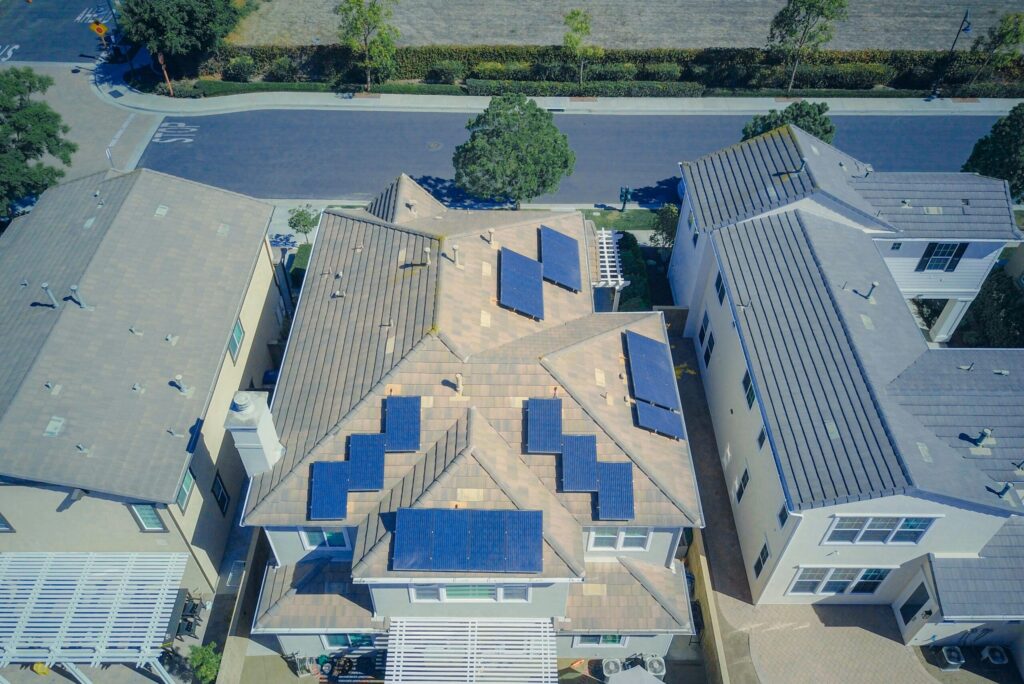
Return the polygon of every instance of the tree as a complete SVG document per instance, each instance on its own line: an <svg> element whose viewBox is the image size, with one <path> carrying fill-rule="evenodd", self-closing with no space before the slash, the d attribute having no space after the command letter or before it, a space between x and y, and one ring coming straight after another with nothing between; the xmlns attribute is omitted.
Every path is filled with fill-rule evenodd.
<svg viewBox="0 0 1024 684"><path fill-rule="evenodd" d="M0 71L0 213L5 213L11 203L26 196L40 193L64 175L63 169L43 164L40 160L47 154L58 160L66 167L78 146L63 137L71 130L63 122L61 116L46 103L31 97L36 94L42 94L54 83L51 77L36 73L28 68L13 68Z"/></svg>
<svg viewBox="0 0 1024 684"><path fill-rule="evenodd" d="M203 646L191 646L188 658L189 663L196 678L204 684L210 684L216 680L220 665L222 656L216 652L216 643L212 642Z"/></svg>
<svg viewBox="0 0 1024 684"><path fill-rule="evenodd" d="M288 226L294 232L302 235L308 244L308 234L317 227L319 218L318 212L316 212L310 204L292 208L289 212Z"/></svg>
<svg viewBox="0 0 1024 684"><path fill-rule="evenodd" d="M369 91L375 74L379 82L384 82L395 69L395 42L400 34L397 28L390 23L397 0L345 0L334 10L342 17L339 33L340 39L360 56L360 66L365 72L366 82L365 89Z"/></svg>
<svg viewBox="0 0 1024 684"><path fill-rule="evenodd" d="M954 337L954 346L1008 348L1024 348L1024 296L1014 284L1012 279L1001 269L995 269L986 279L979 293L970 306Z"/></svg>
<svg viewBox="0 0 1024 684"><path fill-rule="evenodd" d="M653 233L651 237L651 242L654 246L668 248L672 248L674 242L680 214L678 205L669 202L658 209L655 225Z"/></svg>
<svg viewBox="0 0 1024 684"><path fill-rule="evenodd" d="M1019 12L1005 14L997 25L992 26L986 34L978 37L972 46L972 52L985 54L985 60L970 80L969 84L973 84L986 69L991 66L998 68L1008 66L1019 56L1024 47L1024 13Z"/></svg>
<svg viewBox="0 0 1024 684"><path fill-rule="evenodd" d="M812 103L804 101L792 103L783 110L772 110L765 114L755 115L743 128L743 141L747 140L787 124L794 124L814 136L828 143L833 142L835 131L835 126L827 115L829 108L826 103Z"/></svg>
<svg viewBox="0 0 1024 684"><path fill-rule="evenodd" d="M787 90L792 89L799 64L804 57L820 48L831 40L833 31L832 22L845 19L847 15L847 0L787 0L786 5L776 14L771 23L768 39L768 47L781 50L786 56L787 65L791 64L792 70Z"/></svg>
<svg viewBox="0 0 1024 684"><path fill-rule="evenodd" d="M568 29L563 38L563 50L578 64L579 84L583 83L586 64L600 59L604 54L604 49L598 46L584 44L584 39L591 35L591 14L583 9L573 9L564 16L564 24Z"/></svg>
<svg viewBox="0 0 1024 684"><path fill-rule="evenodd" d="M558 188L561 179L572 174L576 158L569 146L567 137L554 125L553 115L521 94L507 94L493 98L485 111L467 123L470 139L457 147L453 159L456 186L477 197L513 200L518 209L522 200L553 192Z"/></svg>
<svg viewBox="0 0 1024 684"><path fill-rule="evenodd" d="M990 133L976 143L969 158L961 169L966 172L975 172L983 175L1008 180L1012 197L1018 203L1024 201L1024 104L1018 104L1006 116L999 119L994 125Z"/></svg>
<svg viewBox="0 0 1024 684"><path fill-rule="evenodd" d="M143 44L153 56L162 54L174 58L198 55L210 50L233 29L240 15L230 0L123 0L120 5L120 23L123 34L130 41Z"/></svg>

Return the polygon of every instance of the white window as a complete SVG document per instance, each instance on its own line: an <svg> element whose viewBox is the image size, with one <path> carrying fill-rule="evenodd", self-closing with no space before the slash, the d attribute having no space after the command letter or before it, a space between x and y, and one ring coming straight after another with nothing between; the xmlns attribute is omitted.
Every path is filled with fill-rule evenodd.
<svg viewBox="0 0 1024 684"><path fill-rule="evenodd" d="M176 497L176 502L181 512L185 512L192 490L194 489L195 481L194 475L190 468L187 469Z"/></svg>
<svg viewBox="0 0 1024 684"><path fill-rule="evenodd" d="M500 596L499 600L503 602L530 602L530 585L502 585L499 589Z"/></svg>
<svg viewBox="0 0 1024 684"><path fill-rule="evenodd" d="M236 361L243 341L245 332L240 320L236 320L232 330L231 337L229 340L229 350L232 360Z"/></svg>
<svg viewBox="0 0 1024 684"><path fill-rule="evenodd" d="M441 602L441 587L434 585L413 585L411 588L411 600L415 602Z"/></svg>
<svg viewBox="0 0 1024 684"><path fill-rule="evenodd" d="M456 584L444 586L444 595L445 601L497 601L497 585L485 584Z"/></svg>
<svg viewBox="0 0 1024 684"><path fill-rule="evenodd" d="M651 530L647 528L596 528L590 532L589 550L629 550L646 551L649 547Z"/></svg>
<svg viewBox="0 0 1024 684"><path fill-rule="evenodd" d="M149 532L166 532L166 528L155 506L151 505L138 504L130 506L131 511L142 531Z"/></svg>
<svg viewBox="0 0 1024 684"><path fill-rule="evenodd" d="M531 587L527 585L469 584L449 584L447 585L410 585L410 600L414 602L454 602L499 603L530 602L532 596Z"/></svg>
<svg viewBox="0 0 1024 684"><path fill-rule="evenodd" d="M623 647L627 646L628 640L627 636L615 634L594 634L592 635L580 635L575 637L573 646Z"/></svg>
<svg viewBox="0 0 1024 684"><path fill-rule="evenodd" d="M347 550L351 548L346 528L337 529L333 530L321 528L302 528L301 533L304 545L307 550L311 550L321 548L327 548L339 550Z"/></svg>
<svg viewBox="0 0 1024 684"><path fill-rule="evenodd" d="M784 527L789 517L789 513L785 502L781 507L777 514L777 517L779 524L780 529Z"/></svg>
<svg viewBox="0 0 1024 684"><path fill-rule="evenodd" d="M837 516L826 536L826 544L915 544L919 542L933 522L934 518L922 517L878 516L874 517L860 516Z"/></svg>
<svg viewBox="0 0 1024 684"><path fill-rule="evenodd" d="M833 595L840 594L874 594L890 572L890 569L874 568L851 568L807 567L799 570L789 590L789 594Z"/></svg>
<svg viewBox="0 0 1024 684"><path fill-rule="evenodd" d="M703 345L705 338L710 326L709 317L708 313L705 311L699 331L698 337L701 345Z"/></svg>

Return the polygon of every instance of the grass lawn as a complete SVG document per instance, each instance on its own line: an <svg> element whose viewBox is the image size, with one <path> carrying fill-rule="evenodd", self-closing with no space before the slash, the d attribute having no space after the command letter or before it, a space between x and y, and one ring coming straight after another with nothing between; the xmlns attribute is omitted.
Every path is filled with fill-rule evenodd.
<svg viewBox="0 0 1024 684"><path fill-rule="evenodd" d="M584 216L594 222L596 228L600 229L604 228L623 231L653 230L658 216L655 211L644 209L631 209L623 213L616 210L583 210Z"/></svg>
<svg viewBox="0 0 1024 684"><path fill-rule="evenodd" d="M1018 210L1014 212L1018 226L1024 228L1024 210Z"/></svg>

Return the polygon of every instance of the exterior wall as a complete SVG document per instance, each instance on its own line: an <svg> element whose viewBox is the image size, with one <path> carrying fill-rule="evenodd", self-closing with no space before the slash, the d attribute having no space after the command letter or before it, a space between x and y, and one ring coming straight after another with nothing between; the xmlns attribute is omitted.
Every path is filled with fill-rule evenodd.
<svg viewBox="0 0 1024 684"><path fill-rule="evenodd" d="M907 496L891 496L842 505L804 511L801 522L788 546L774 568L760 601L768 603L889 604L894 603L920 569L920 559L930 552L939 555L976 555L1001 527L1004 518ZM939 516L918 544L823 544L835 515L888 516L910 515ZM878 568L891 568L891 572L875 594L822 596L808 595L790 595L786 594L800 566Z"/></svg>
<svg viewBox="0 0 1024 684"><path fill-rule="evenodd" d="M673 635L669 634L639 635L629 635L624 645L620 646L573 646L573 635L561 633L556 637L557 647L557 654L559 658L615 658L624 659L636 653L642 653L646 655L666 656L672 641Z"/></svg>
<svg viewBox="0 0 1024 684"><path fill-rule="evenodd" d="M348 534L350 545L349 549L329 548L307 549L301 533L298 528L264 528L270 540L278 565L292 565L302 560L329 556L338 560L349 560L352 556L352 545L354 544L357 527L346 528Z"/></svg>
<svg viewBox="0 0 1024 684"><path fill-rule="evenodd" d="M956 297L970 299L976 295L992 268L1005 243L1001 242L971 242L955 270L948 273L942 271L916 272L915 269L929 242L938 242L938 240L902 240L900 250L892 251L891 246L898 241L876 239L876 246L904 296L908 298L918 297L939 299ZM948 242L957 241L951 237Z"/></svg>
<svg viewBox="0 0 1024 684"><path fill-rule="evenodd" d="M235 521L237 507L244 494L243 488L246 476L239 457L223 426L232 397L237 390L262 383L262 373L273 365L267 346L268 342L276 340L280 331L275 312L278 298L277 289L273 281L273 267L268 246L264 243L239 314L245 333L236 361L227 351L204 419L201 438L192 457L190 466L195 478L195 485L184 512L174 502L168 506L168 525L175 525L192 546L194 555L212 592L216 588L218 572L228 535ZM215 477L218 473L230 498L226 513L222 513L211 491ZM225 345L234 323L225 320Z"/></svg>
<svg viewBox="0 0 1024 684"><path fill-rule="evenodd" d="M548 584L533 584L530 602L491 603L462 601L442 602L411 602L409 585L369 585L376 616L382 617L492 618L561 617L565 615L569 584L563 582ZM513 580L500 583L515 584Z"/></svg>
<svg viewBox="0 0 1024 684"><path fill-rule="evenodd" d="M606 559L611 560L620 555L651 563L662 565L668 567L675 555L676 549L682 538L681 533L681 528L658 528L650 530L650 539L647 551L626 549L615 550L605 549L589 549L591 531L599 528L584 528L583 535L583 541L585 552L585 562ZM639 526L623 525L629 527L635 528Z"/></svg>
<svg viewBox="0 0 1024 684"><path fill-rule="evenodd" d="M1005 271L1009 276L1020 284L1024 284L1020 280L1024 275L1024 244L1019 244L1011 251L1005 267Z"/></svg>
<svg viewBox="0 0 1024 684"><path fill-rule="evenodd" d="M706 234L700 232L696 246L693 242L693 226L698 225L698 220L691 207L690 196L686 193L682 180L679 185L682 201L680 207L680 215L668 270L668 276L675 303L679 306L685 307L689 306L698 276L708 238Z"/></svg>

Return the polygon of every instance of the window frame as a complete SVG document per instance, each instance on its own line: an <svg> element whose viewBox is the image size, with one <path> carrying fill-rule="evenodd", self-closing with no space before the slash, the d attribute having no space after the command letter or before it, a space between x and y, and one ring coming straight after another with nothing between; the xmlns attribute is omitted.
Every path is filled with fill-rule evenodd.
<svg viewBox="0 0 1024 684"><path fill-rule="evenodd" d="M710 321L708 311L705 309L703 316L701 325L699 329L698 336L700 346L703 347L707 334L710 329Z"/></svg>
<svg viewBox="0 0 1024 684"><path fill-rule="evenodd" d="M221 477L218 470L215 474L215 477L211 485L211 492L214 496L214 499L222 515L226 515L230 505L231 495L227 490ZM224 498L223 505L221 502L221 496L217 493L218 486Z"/></svg>
<svg viewBox="0 0 1024 684"><path fill-rule="evenodd" d="M8 519L0 513L0 534L15 533L16 531L15 529Z"/></svg>
<svg viewBox="0 0 1024 684"><path fill-rule="evenodd" d="M711 359L713 355L713 351L715 344L713 331L709 329L706 343L704 348L703 359L705 368L708 368Z"/></svg>
<svg viewBox="0 0 1024 684"><path fill-rule="evenodd" d="M159 512L159 510L156 505L152 504L136 503L138 504L129 504L129 508L132 515L140 529L144 533L166 533L168 530L167 526ZM160 528L149 527L138 511L139 508L147 508L152 510L160 525Z"/></svg>
<svg viewBox="0 0 1024 684"><path fill-rule="evenodd" d="M771 555L767 540L765 540L754 563L753 567L755 578L759 578L763 572Z"/></svg>
<svg viewBox="0 0 1024 684"><path fill-rule="evenodd" d="M866 515L835 515L825 534L822 545L898 545L911 546L919 544L940 516L912 515ZM842 520L855 520L864 518L865 522L851 541L830 539ZM875 540L866 541L862 539L869 530L873 521L892 519L896 521L895 525L886 536L884 540L879 541ZM919 529L904 529L904 525L910 521L923 521L927 521L924 527ZM899 540L895 538L901 533L919 533L916 540ZM885 528L876 528L875 531Z"/></svg>
<svg viewBox="0 0 1024 684"><path fill-rule="evenodd" d="M334 528L312 527L300 527L298 530L304 549L308 551L321 550L348 551L352 549L351 539L348 532L348 529L344 527L335 529ZM319 532L324 538L323 544L312 544L306 534L311 532ZM344 546L333 545L329 543L329 536L342 534L344 541Z"/></svg>
<svg viewBox="0 0 1024 684"><path fill-rule="evenodd" d="M587 551L604 552L617 552L621 551L630 552L645 552L650 550L653 534L653 528L648 527L630 526L623 526L621 527L604 527L592 528L588 534ZM645 544L643 548L637 547L631 547L623 546L627 529L632 531L644 530L646 535ZM616 530L615 547L594 546L598 531L606 532L610 530Z"/></svg>
<svg viewBox="0 0 1024 684"><path fill-rule="evenodd" d="M411 603L472 603L487 604L510 603L527 604L532 602L533 585L526 583L513 583L504 584L484 583L425 584L410 584L408 588L409 599ZM460 587L465 586L477 586L490 587L494 589L493 598L452 598L448 596L448 590L450 586ZM526 588L526 598L505 598L505 592L506 586L522 587ZM421 598L418 590L426 588L436 590L438 598Z"/></svg>
<svg viewBox="0 0 1024 684"><path fill-rule="evenodd" d="M896 241L891 243L890 250L893 251L898 251L900 250L902 246L902 242Z"/></svg>
<svg viewBox="0 0 1024 684"><path fill-rule="evenodd" d="M762 426L760 430L757 439L758 450L763 449L767 439L766 429Z"/></svg>
<svg viewBox="0 0 1024 684"><path fill-rule="evenodd" d="M788 507L784 501L780 509L777 514L777 520L779 524L779 530L783 529L791 516L788 510Z"/></svg>
<svg viewBox="0 0 1024 684"><path fill-rule="evenodd" d="M194 473L190 467L188 467L183 477L177 495L176 493L175 501L181 513L185 513L193 491L195 490L196 480ZM186 492L185 484L191 477L191 481ZM180 501L182 492L185 492L184 502Z"/></svg>
<svg viewBox="0 0 1024 684"><path fill-rule="evenodd" d="M320 634L321 643L325 651L329 652L339 650L358 648L361 646L352 644L352 635L363 636L370 639L371 647L375 640L375 634L370 632L361 633L359 632L346 632L342 633ZM348 644L344 646L331 645L328 638L343 636L347 639Z"/></svg>
<svg viewBox="0 0 1024 684"><path fill-rule="evenodd" d="M724 302L726 292L724 282L724 278L721 271L719 270L716 277L715 284L715 288L718 301L721 306Z"/></svg>
<svg viewBox="0 0 1024 684"><path fill-rule="evenodd" d="M752 409L753 406L756 400L756 394L754 389L751 375L749 369L746 369L742 381L742 385L748 409Z"/></svg>
<svg viewBox="0 0 1024 684"><path fill-rule="evenodd" d="M873 595L877 593L881 586L891 574L893 568L879 567L841 566L799 566L786 591L786 595L805 596L832 596ZM825 571L824 576L820 579L814 591L796 591L794 587L802 581L809 582L815 580L801 580L804 570ZM835 580L835 582L843 581L848 583L842 591L826 591L825 587L829 584L836 571L856 571L856 575L851 580ZM865 582L875 584L871 592L855 592L854 589ZM881 579L866 579L867 573L882 573Z"/></svg>
<svg viewBox="0 0 1024 684"><path fill-rule="evenodd" d="M245 338L245 329L240 320L236 318L236 320L232 327L228 343L228 350L233 362L237 362L238 356Z"/></svg>
<svg viewBox="0 0 1024 684"><path fill-rule="evenodd" d="M750 481L749 468L745 467L740 477L736 481L734 488L734 495L737 505L741 502Z"/></svg>
<svg viewBox="0 0 1024 684"><path fill-rule="evenodd" d="M573 640L573 647L617 648L624 648L628 646L630 636L621 634L602 634L588 634L574 635ZM616 637L619 639L618 643L601 643L605 637ZM585 643L583 639L592 639L597 638L597 643Z"/></svg>

